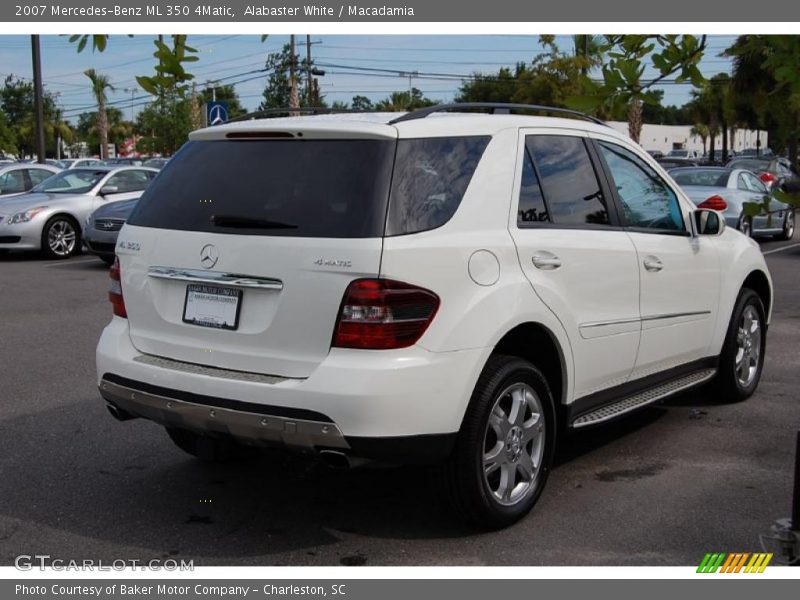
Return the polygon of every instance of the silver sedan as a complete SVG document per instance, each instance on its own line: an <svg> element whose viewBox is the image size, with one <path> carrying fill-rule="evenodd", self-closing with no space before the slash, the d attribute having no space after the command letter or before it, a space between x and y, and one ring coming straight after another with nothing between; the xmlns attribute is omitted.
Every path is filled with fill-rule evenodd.
<svg viewBox="0 0 800 600"><path fill-rule="evenodd" d="M0 164L0 201L6 198L24 193L53 175L59 173L61 169L48 164L30 163L13 163L9 164Z"/></svg>
<svg viewBox="0 0 800 600"><path fill-rule="evenodd" d="M791 239L794 233L795 221L795 212L793 207L776 199L762 182L753 172L743 169L732 169L724 167L680 167L668 171L671 176L697 206L721 211L728 226L739 230L749 236L773 235L781 239ZM761 214L754 217L744 215L744 203L754 203L763 206Z"/></svg>
<svg viewBox="0 0 800 600"><path fill-rule="evenodd" d="M104 166L70 169L53 176L35 187L28 193L4 200L0 197L0 250L41 250L48 258L66 258L80 251L82 230L81 225L92 212L105 203L138 198L157 174L158 170L141 167L111 167Z"/></svg>

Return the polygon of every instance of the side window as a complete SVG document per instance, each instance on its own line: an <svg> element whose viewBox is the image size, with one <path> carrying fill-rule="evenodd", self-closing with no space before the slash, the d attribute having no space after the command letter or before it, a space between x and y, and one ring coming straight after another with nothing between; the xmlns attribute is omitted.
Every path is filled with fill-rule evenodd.
<svg viewBox="0 0 800 600"><path fill-rule="evenodd" d="M737 189L745 191L752 191L752 189L748 183L749 183L745 178L744 174L739 174L737 181Z"/></svg>
<svg viewBox="0 0 800 600"><path fill-rule="evenodd" d="M53 174L52 172L42 169L31 169L29 171L28 170L32 185L37 185L46 179L52 176Z"/></svg>
<svg viewBox="0 0 800 600"><path fill-rule="evenodd" d="M526 147L541 178L541 186L549 218L552 223L569 225L592 224L608 225L609 221L607 206L583 138L570 136L550 136L534 135L526 137Z"/></svg>
<svg viewBox="0 0 800 600"><path fill-rule="evenodd" d="M105 185L118 187L118 193L125 193L143 191L149 184L151 180L146 171L123 171L111 177Z"/></svg>
<svg viewBox="0 0 800 600"><path fill-rule="evenodd" d="M489 136L468 137L401 139L397 143L395 166L392 182L386 228L386 235L402 235L430 230L444 225L455 213L489 142Z"/></svg>
<svg viewBox="0 0 800 600"><path fill-rule="evenodd" d="M549 218L538 178L536 174L530 154L527 149L524 152L517 220L519 226L527 223L544 222L548 222Z"/></svg>
<svg viewBox="0 0 800 600"><path fill-rule="evenodd" d="M6 194L19 193L26 191L25 188L24 169L15 170L9 171L2 175L0 175L0 195Z"/></svg>
<svg viewBox="0 0 800 600"><path fill-rule="evenodd" d="M632 227L659 230L685 231L684 225L679 203L673 191L649 165L632 152L618 145L605 142L598 142L601 152L608 166L622 204L627 224Z"/></svg>

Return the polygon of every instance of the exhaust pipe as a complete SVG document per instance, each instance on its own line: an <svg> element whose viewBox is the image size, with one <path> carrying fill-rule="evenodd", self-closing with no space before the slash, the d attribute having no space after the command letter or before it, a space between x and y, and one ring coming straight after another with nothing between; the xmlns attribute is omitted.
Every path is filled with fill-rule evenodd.
<svg viewBox="0 0 800 600"><path fill-rule="evenodd" d="M334 468L347 469L351 468L351 462L348 456L342 452L331 450L321 450L319 453L320 458L330 467Z"/></svg>
<svg viewBox="0 0 800 600"><path fill-rule="evenodd" d="M107 403L106 406L111 415L116 419L121 422L131 420L137 418L137 417L121 409L110 403Z"/></svg>

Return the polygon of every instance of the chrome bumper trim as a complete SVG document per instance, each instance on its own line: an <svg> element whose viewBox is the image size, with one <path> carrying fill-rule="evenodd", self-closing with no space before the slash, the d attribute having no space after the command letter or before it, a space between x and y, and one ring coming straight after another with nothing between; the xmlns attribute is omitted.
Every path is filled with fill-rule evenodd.
<svg viewBox="0 0 800 600"><path fill-rule="evenodd" d="M132 415L148 419L166 426L188 429L201 433L228 435L247 443L265 445L284 445L300 451L313 451L318 448L339 449L350 449L343 434L336 424L329 422L322 422L253 413L203 405L145 392L103 379L99 387L101 396L112 405Z"/></svg>

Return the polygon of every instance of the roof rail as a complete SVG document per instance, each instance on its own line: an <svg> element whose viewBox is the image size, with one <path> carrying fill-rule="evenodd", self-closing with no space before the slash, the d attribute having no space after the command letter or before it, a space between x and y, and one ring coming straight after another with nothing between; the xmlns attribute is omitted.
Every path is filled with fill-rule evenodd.
<svg viewBox="0 0 800 600"><path fill-rule="evenodd" d="M294 108L287 107L283 108L273 108L256 111L244 114L231 119L227 122L233 122L249 120L265 117L275 117L281 115L291 115L295 113L320 114L326 114L346 112L354 112L348 109L337 109L326 107L300 107Z"/></svg>
<svg viewBox="0 0 800 600"><path fill-rule="evenodd" d="M492 114L510 114L514 111L521 112L525 111L551 113L576 117L598 124L605 125L607 124L599 119L576 110L538 105L485 102L468 102L462 103L441 104L420 109L407 113L390 121L389 124L396 124L402 122L421 119L438 112L457 110L488 109L492 109Z"/></svg>

